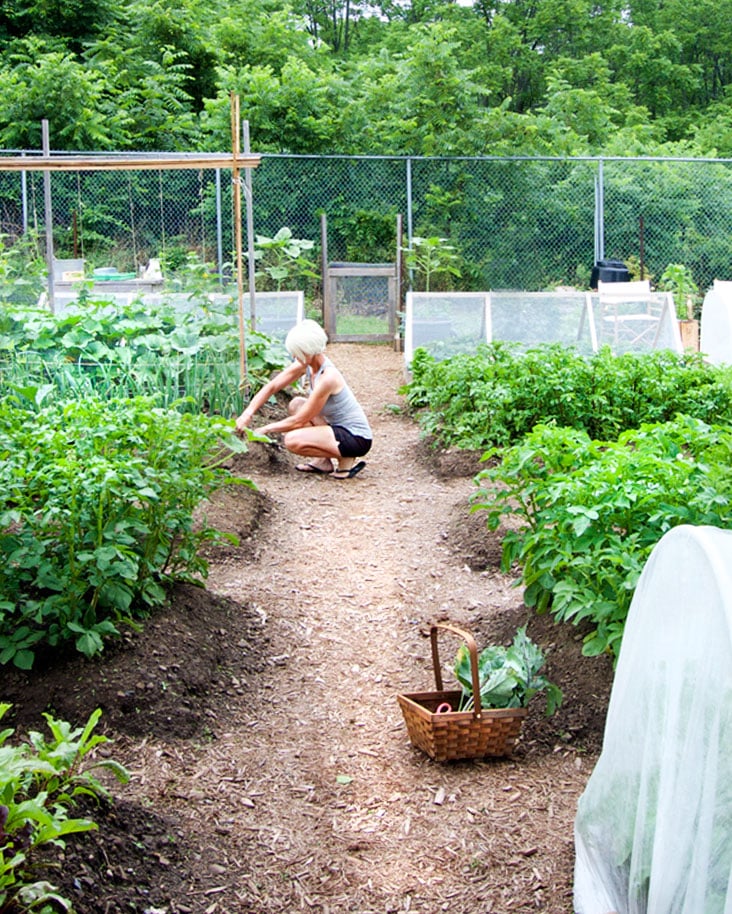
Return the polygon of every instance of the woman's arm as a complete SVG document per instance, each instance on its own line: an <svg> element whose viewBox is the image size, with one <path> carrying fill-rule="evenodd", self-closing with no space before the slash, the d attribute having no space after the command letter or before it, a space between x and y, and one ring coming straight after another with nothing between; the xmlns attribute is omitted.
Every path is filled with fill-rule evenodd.
<svg viewBox="0 0 732 914"><path fill-rule="evenodd" d="M282 419L264 426L259 431L265 435L282 433L309 425L316 417L320 415L328 398L344 385L340 373L332 368L325 371L320 377L316 387L307 398L303 405L297 412Z"/></svg>
<svg viewBox="0 0 732 914"><path fill-rule="evenodd" d="M305 372L305 366L298 362L294 362L282 371L261 388L236 420L236 430L242 432L250 424L253 417L264 404L276 393L298 380Z"/></svg>

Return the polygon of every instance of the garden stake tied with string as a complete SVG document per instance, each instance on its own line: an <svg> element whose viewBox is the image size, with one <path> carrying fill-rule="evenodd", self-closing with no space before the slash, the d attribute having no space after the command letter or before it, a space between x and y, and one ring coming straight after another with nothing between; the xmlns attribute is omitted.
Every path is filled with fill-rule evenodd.
<svg viewBox="0 0 732 914"><path fill-rule="evenodd" d="M450 623L436 623L431 626L430 635L436 691L397 695L411 743L437 761L511 756L528 711L527 706L531 698L540 691L547 692L547 715L552 713L561 705L561 691L538 672L545 662L542 652L527 636L524 628L518 630L511 647L489 646L479 656L475 640L471 634ZM455 634L464 641L457 653L454 670L461 689L444 690L438 647L438 633L442 630Z"/></svg>

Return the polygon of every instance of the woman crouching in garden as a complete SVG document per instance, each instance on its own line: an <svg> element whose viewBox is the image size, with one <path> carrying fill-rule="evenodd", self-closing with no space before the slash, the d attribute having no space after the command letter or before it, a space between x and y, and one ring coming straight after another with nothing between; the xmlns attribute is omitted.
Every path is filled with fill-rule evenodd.
<svg viewBox="0 0 732 914"><path fill-rule="evenodd" d="M284 434L283 443L286 449L297 455L313 459L295 466L302 472L327 474L337 479L350 479L367 465L360 458L367 454L372 444L372 432L366 415L341 373L325 354L327 335L316 321L304 320L290 330L284 344L294 361L259 390L236 421L237 432L243 432L259 409L275 394L306 376L310 395L294 397L289 403L287 418L261 426L257 431L265 435Z"/></svg>

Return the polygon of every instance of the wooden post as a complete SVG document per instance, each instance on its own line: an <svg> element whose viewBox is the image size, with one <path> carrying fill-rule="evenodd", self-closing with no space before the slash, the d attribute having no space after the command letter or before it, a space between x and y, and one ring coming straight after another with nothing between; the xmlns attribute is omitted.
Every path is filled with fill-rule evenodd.
<svg viewBox="0 0 732 914"><path fill-rule="evenodd" d="M46 261L48 273L48 302L51 313L55 313L55 285L54 264L53 215L50 176L49 172L45 171L43 176L44 196L45 224L46 250ZM42 129L42 147L44 156L50 156L50 145L48 120L43 119L41 123Z"/></svg>
<svg viewBox="0 0 732 914"><path fill-rule="evenodd" d="M240 150L240 119L239 96L231 92L231 129L233 160L232 167L233 197L233 205L238 306L240 335L240 380L239 389L248 395L248 387L245 322L243 296L242 232L241 209L241 182L238 161Z"/></svg>
<svg viewBox="0 0 732 914"><path fill-rule="evenodd" d="M247 169L245 173L245 183L247 230L248 272L248 285L250 300L250 314L252 329L256 330L255 272L253 213L253 199L251 170ZM245 119L243 126L244 153L248 155L250 151L249 124Z"/></svg>

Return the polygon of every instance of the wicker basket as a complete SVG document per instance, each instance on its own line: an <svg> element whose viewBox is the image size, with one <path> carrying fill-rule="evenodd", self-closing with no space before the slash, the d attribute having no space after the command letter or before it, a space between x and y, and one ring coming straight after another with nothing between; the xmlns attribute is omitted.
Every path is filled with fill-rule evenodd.
<svg viewBox="0 0 732 914"><path fill-rule="evenodd" d="M480 699L477 646L473 637L468 633L448 623L437 623L431 627L430 634L436 691L399 694L397 698L403 714L411 743L425 752L434 760L441 761L488 757L503 757L511 754L527 713L527 708L482 709ZM437 642L437 634L440 629L451 631L465 641L470 653L474 700L474 708L469 711L437 711L442 704L458 708L462 692L458 690L449 691L443 689Z"/></svg>

